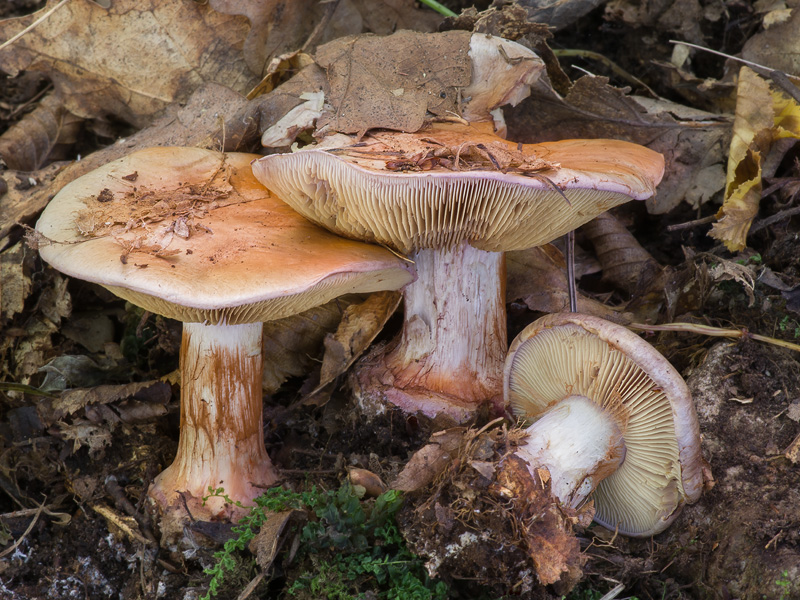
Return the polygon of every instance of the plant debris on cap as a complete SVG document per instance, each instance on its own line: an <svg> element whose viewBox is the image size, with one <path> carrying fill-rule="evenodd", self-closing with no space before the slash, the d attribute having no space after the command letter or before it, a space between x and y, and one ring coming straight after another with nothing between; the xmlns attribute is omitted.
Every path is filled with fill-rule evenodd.
<svg viewBox="0 0 800 600"><path fill-rule="evenodd" d="M524 145L506 141L491 133L489 123L472 124L458 123L435 123L415 133L372 131L358 142L341 147L326 147L342 139L288 154L269 155L253 163L254 174L301 214L333 231L357 239L385 244L405 253L421 248L450 247L464 240L476 248L492 251L510 251L544 244L585 223L599 213L630 200L650 197L664 172L663 156L638 145L616 140L571 140Z"/></svg>
<svg viewBox="0 0 800 600"><path fill-rule="evenodd" d="M183 321L231 324L271 320L297 313L354 290L367 291L399 288L413 277L401 262L383 249L342 239L313 225L270 194L251 176L249 164L257 155L230 153L225 155L204 149L160 147L144 150L108 164L67 185L49 205L36 227L41 257L66 274L105 286L117 295L152 312Z"/></svg>
<svg viewBox="0 0 800 600"><path fill-rule="evenodd" d="M696 502L702 490L703 479L698 422L691 396L683 380L666 359L646 342L625 328L595 317L573 313L547 315L528 326L511 344L505 370L505 398L517 415L530 419L538 419L567 398L582 397L590 399L621 432L624 443L624 453L620 467L600 482L594 493L596 511L595 520L612 530L631 536L648 536L662 531L677 517L682 504ZM573 433L577 436L586 435L586 431Z"/></svg>

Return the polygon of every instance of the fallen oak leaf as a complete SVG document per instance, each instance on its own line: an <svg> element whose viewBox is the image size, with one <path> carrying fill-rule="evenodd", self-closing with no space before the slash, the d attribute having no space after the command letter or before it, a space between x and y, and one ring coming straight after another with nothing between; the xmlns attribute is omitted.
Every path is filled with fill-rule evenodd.
<svg viewBox="0 0 800 600"><path fill-rule="evenodd" d="M317 361L323 346L323 339L338 327L345 311L350 305L361 301L360 295L350 294L335 299L323 305L312 308L300 314L265 323L262 336L263 342L263 366L262 387L266 394L274 394L289 377L306 375Z"/></svg>
<svg viewBox="0 0 800 600"><path fill-rule="evenodd" d="M9 128L0 137L0 154L9 168L22 171L33 171L42 167L58 145L75 143L82 120L65 109L61 99L57 94L48 94L33 111L25 115L23 119Z"/></svg>
<svg viewBox="0 0 800 600"><path fill-rule="evenodd" d="M113 115L141 128L170 103L184 100L203 83L212 81L224 84L241 93L248 91L257 81L245 64L240 48L248 29L244 18L221 14L199 3L185 1L164 3L153 1L117 0L107 9L89 0L71 0L13 43L0 50L0 62L4 71L13 76L23 70L38 70L49 74L68 111L83 118L95 118ZM0 39L7 40L41 17L55 3L51 0L47 7L33 14L0 22Z"/></svg>
<svg viewBox="0 0 800 600"><path fill-rule="evenodd" d="M320 47L315 56L316 62L327 72L330 91L328 102L332 108L324 113L318 121L318 127L345 133L360 133L373 128L389 128L406 131L415 131L421 128L427 110L440 116L457 111L457 96L455 88L468 86L471 78L470 61L468 53L470 34L463 32L448 32L434 36L407 31L402 31L388 37L363 36L342 38Z"/></svg>
<svg viewBox="0 0 800 600"><path fill-rule="evenodd" d="M119 142L106 147L72 163L54 163L34 173L17 173L18 185L11 185L0 203L0 239L4 238L17 223L31 221L63 186L84 174L102 165L139 149L154 146L190 146L222 148L227 151L236 151L248 138L248 121L236 118L247 103L243 96L224 86L210 83L203 85L191 95L185 106L173 104L148 127ZM24 181L33 181L34 185L26 188L20 184ZM4 172L8 182L15 181L10 176L13 172ZM220 120L229 114L231 118L224 121Z"/></svg>
<svg viewBox="0 0 800 600"><path fill-rule="evenodd" d="M244 44L244 56L252 72L262 75L269 74L269 65L276 56L299 49L309 53L317 46L340 37L368 32L380 35L387 35L398 30L435 31L442 17L430 11L417 8L413 0L339 0L335 2L320 2L316 0L294 0L290 3L280 0L267 0L260 2L236 0L210 0L211 7L222 13L247 16L251 26Z"/></svg>

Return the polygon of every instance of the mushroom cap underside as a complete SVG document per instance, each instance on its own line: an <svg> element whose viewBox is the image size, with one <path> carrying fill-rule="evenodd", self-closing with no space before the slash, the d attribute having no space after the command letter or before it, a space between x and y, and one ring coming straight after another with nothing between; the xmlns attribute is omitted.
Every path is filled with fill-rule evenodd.
<svg viewBox="0 0 800 600"><path fill-rule="evenodd" d="M596 511L595 520L607 527L627 535L646 536L661 532L675 519L683 503L697 501L702 489L702 464L698 421L689 391L681 377L664 357L638 336L621 326L595 317L570 312L544 316L523 330L510 347L504 375L504 395L516 414L533 419L567 396L582 395L590 398L614 418L623 433L626 450L625 458L620 468L600 483L594 493Z"/></svg>
<svg viewBox="0 0 800 600"><path fill-rule="evenodd" d="M664 171L663 156L636 144L614 140L570 140L520 146L487 132L486 124L461 124L437 123L416 133L377 131L352 144L338 147L323 146L286 154L269 155L253 163L254 174L302 215L336 233L357 239L382 243L404 252L425 248L451 247L465 241L478 248L491 251L510 251L544 244L585 223L606 210L630 200L650 198Z"/></svg>
<svg viewBox="0 0 800 600"><path fill-rule="evenodd" d="M108 164L66 185L44 211L36 226L42 258L67 275L97 283L147 310L184 321L232 324L271 320L297 313L346 293L398 289L414 278L404 262L383 248L340 238L307 221L262 186L252 175L250 163L257 155L235 153L223 154L204 149L159 147L143 150Z"/></svg>

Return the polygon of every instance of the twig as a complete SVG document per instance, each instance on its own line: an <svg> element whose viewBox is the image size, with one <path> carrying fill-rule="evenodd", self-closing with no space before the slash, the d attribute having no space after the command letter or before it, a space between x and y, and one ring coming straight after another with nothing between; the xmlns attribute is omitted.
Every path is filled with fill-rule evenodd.
<svg viewBox="0 0 800 600"><path fill-rule="evenodd" d="M800 90L793 84L791 80L800 81L800 77L789 75L784 72L756 63L718 51L690 43L676 40L669 40L670 43L683 45L710 53L748 65L759 74L770 79L779 87L796 101L800 103Z"/></svg>
<svg viewBox="0 0 800 600"><path fill-rule="evenodd" d="M773 224L791 217L800 214L800 207L793 207L788 209L781 211L754 224L751 228L749 232L751 234L761 230Z"/></svg>
<svg viewBox="0 0 800 600"><path fill-rule="evenodd" d="M636 323L630 323L629 328L647 331L668 331L699 334L714 337L725 337L735 339L744 339L748 338L753 340L771 344L796 351L800 351L800 345L790 342L749 332L746 328L738 329L726 329L705 325L689 323L672 323L660 325L652 325Z"/></svg>
<svg viewBox="0 0 800 600"><path fill-rule="evenodd" d="M44 502L39 507L34 516L31 522L25 531L19 539L14 542L11 546L0 553L0 558L3 558L9 554L15 551L22 542L27 536L35 525L44 509Z"/></svg>
<svg viewBox="0 0 800 600"><path fill-rule="evenodd" d="M39 18L24 29L1 44L0 45L0 50L2 50L6 47L12 44L29 32L50 16L57 10L67 3L70 0L63 0L54 6Z"/></svg>
<svg viewBox="0 0 800 600"><path fill-rule="evenodd" d="M260 571L248 584L242 591L236 600L246 600L252 593L265 577L264 571Z"/></svg>
<svg viewBox="0 0 800 600"><path fill-rule="evenodd" d="M322 32L329 24L333 15L337 9L340 2L340 0L334 0L326 3L325 10L323 17L308 37L300 49L300 52L306 52L308 48L312 45Z"/></svg>
<svg viewBox="0 0 800 600"><path fill-rule="evenodd" d="M672 232L691 228L702 225L714 222L717 218L716 215L711 215L695 220L677 224L667 226L666 229L668 232Z"/></svg>
<svg viewBox="0 0 800 600"><path fill-rule="evenodd" d="M575 282L574 258L575 235L573 229L566 234L566 241L565 245L566 251L566 262L567 280L569 296L570 312L577 313L577 292Z"/></svg>
<svg viewBox="0 0 800 600"><path fill-rule="evenodd" d="M639 87L645 90L654 98L658 98L658 96L649 86L639 79L626 71L620 66L607 57L599 53L587 50L579 49L553 49L553 53L558 57L579 57L597 61L602 63L616 75L631 84Z"/></svg>

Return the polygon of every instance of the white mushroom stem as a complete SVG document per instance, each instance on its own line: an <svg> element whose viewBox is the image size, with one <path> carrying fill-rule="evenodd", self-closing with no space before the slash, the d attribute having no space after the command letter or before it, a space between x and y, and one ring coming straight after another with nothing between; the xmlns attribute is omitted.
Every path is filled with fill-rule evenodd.
<svg viewBox="0 0 800 600"><path fill-rule="evenodd" d="M422 249L412 255L418 278L404 289L405 315L403 328L398 345L385 356L385 365L393 376L393 387L400 392L387 394L394 403L411 412L421 412L430 416L443 412L459 420L472 415L476 407L488 401L498 402L502 395L502 372L507 348L504 257L502 253L479 250L464 242L449 250Z"/></svg>
<svg viewBox="0 0 800 600"><path fill-rule="evenodd" d="M618 469L625 459L625 445L622 434L613 415L586 397L577 395L567 397L545 412L527 431L529 436L525 444L518 449L516 454L528 462L531 473L537 468L546 467L550 473L552 494L564 505L573 508L578 508L602 480Z"/></svg>
<svg viewBox="0 0 800 600"><path fill-rule="evenodd" d="M181 493L196 508L200 498L208 495L209 486L214 488L223 487L226 495L247 505L277 480L277 475L264 446L262 424L262 360L261 355L262 323L236 325L207 325L185 322L180 356L181 388L180 436L177 454L172 465L156 477L149 494L163 506L179 503ZM209 498L203 511L215 516L231 509L221 497Z"/></svg>

